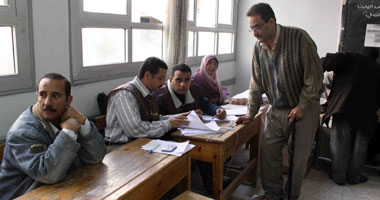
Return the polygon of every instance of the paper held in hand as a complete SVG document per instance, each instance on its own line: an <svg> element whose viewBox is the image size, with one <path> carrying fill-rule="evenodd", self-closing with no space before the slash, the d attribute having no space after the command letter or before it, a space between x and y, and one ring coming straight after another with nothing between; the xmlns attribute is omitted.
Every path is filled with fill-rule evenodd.
<svg viewBox="0 0 380 200"><path fill-rule="evenodd" d="M179 128L179 129L183 135L189 136L194 135L208 134L211 133L217 133L222 131L222 128L217 125L215 121L212 121L208 123L203 123L202 121L194 111L191 111L187 118L190 122L191 123L187 126L182 127L184 128Z"/></svg>

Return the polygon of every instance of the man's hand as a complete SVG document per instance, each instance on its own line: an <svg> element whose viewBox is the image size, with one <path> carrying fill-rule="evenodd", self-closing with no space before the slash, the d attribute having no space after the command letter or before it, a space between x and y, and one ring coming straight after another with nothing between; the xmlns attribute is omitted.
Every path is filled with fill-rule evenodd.
<svg viewBox="0 0 380 200"><path fill-rule="evenodd" d="M64 121L70 118L74 118L75 119L82 125L84 125L86 118L83 114L78 111L74 106L70 105L65 111L63 115L61 116L61 120Z"/></svg>
<svg viewBox="0 0 380 200"><path fill-rule="evenodd" d="M169 120L172 127L173 128L178 128L184 125L189 125L190 121L188 121L186 117L189 113L187 112L188 113L184 113L172 118Z"/></svg>
<svg viewBox="0 0 380 200"><path fill-rule="evenodd" d="M78 133L80 130L81 126L77 120L73 118L70 118L64 121L60 124L61 128L64 129L64 128L67 129L74 131L76 133Z"/></svg>
<svg viewBox="0 0 380 200"><path fill-rule="evenodd" d="M236 124L242 123L245 124L249 123L249 122L253 120L247 116L242 116L238 117L238 119L236 120Z"/></svg>
<svg viewBox="0 0 380 200"><path fill-rule="evenodd" d="M290 119L290 123L292 123L295 119L298 120L302 119L304 116L304 112L298 107L293 108L289 113L288 116Z"/></svg>
<svg viewBox="0 0 380 200"><path fill-rule="evenodd" d="M222 108L218 108L216 111L216 117L219 119L224 119L226 116L226 111Z"/></svg>
<svg viewBox="0 0 380 200"><path fill-rule="evenodd" d="M203 111L201 109L198 109L194 110L195 112L202 121L202 117Z"/></svg>

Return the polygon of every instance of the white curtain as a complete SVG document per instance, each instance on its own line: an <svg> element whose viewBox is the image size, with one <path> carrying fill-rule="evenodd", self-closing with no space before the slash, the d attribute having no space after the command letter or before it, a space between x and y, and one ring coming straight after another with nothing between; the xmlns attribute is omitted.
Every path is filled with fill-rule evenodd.
<svg viewBox="0 0 380 200"><path fill-rule="evenodd" d="M164 59L167 64L169 68L168 73L171 74L171 67L176 64L181 63L185 63L187 54L187 26L188 0L168 0L168 4L167 17L164 27L163 53Z"/></svg>

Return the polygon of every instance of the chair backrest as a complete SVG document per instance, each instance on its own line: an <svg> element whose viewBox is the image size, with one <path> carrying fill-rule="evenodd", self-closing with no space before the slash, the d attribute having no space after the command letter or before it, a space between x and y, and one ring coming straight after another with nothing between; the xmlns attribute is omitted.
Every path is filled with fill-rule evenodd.
<svg viewBox="0 0 380 200"><path fill-rule="evenodd" d="M3 153L5 145L6 144L0 144L0 164L2 161L3 157Z"/></svg>
<svg viewBox="0 0 380 200"><path fill-rule="evenodd" d="M97 97L98 106L101 114L104 115L106 115L108 100L108 96L103 92L102 92L98 94Z"/></svg>

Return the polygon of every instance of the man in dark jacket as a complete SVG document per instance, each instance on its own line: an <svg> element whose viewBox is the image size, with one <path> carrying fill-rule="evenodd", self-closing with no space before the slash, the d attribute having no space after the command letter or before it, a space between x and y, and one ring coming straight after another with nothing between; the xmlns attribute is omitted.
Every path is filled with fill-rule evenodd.
<svg viewBox="0 0 380 200"><path fill-rule="evenodd" d="M326 122L333 116L332 133L330 143L330 147L332 155L332 177L333 181L340 185L347 183L352 184L362 183L367 181L367 177L360 174L363 165L366 159L366 151L369 140L373 134L377 119L376 112L379 107L380 81L380 70L378 65L371 59L367 56L361 54L351 53L340 53L328 54L323 62L323 68L328 71L333 71L334 73L332 88L327 100L327 110L323 120Z"/></svg>

